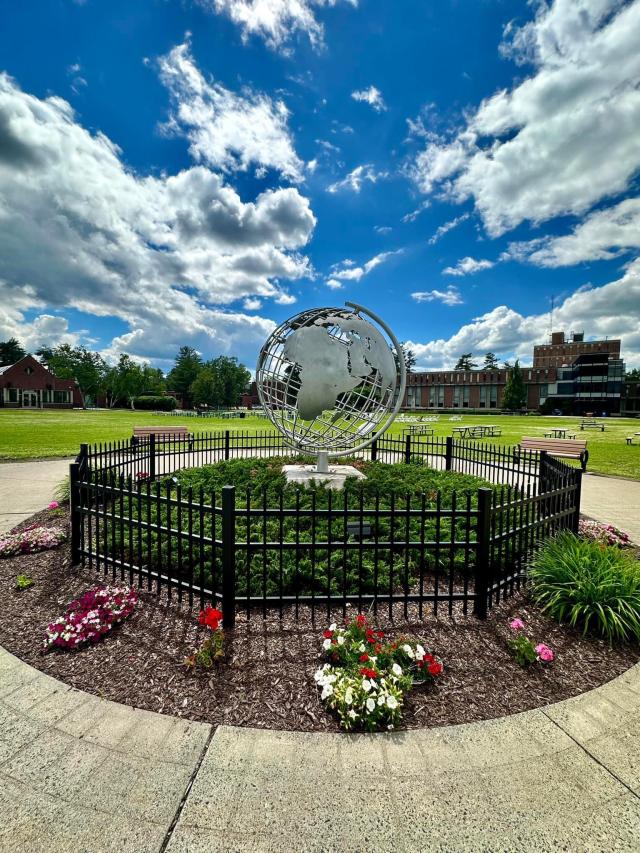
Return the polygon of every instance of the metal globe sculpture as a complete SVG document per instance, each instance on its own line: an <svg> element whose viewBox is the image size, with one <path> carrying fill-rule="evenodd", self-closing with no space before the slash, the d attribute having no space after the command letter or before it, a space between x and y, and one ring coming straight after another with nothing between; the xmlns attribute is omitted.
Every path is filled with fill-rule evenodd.
<svg viewBox="0 0 640 853"><path fill-rule="evenodd" d="M405 363L401 347L388 326L376 315L359 305L346 302L347 308L319 308L305 311L282 323L271 335L261 349L256 370L256 381L259 397L266 414L291 447L318 456L317 471L327 471L327 458L355 453L366 447L389 427L402 404L406 379Z"/></svg>

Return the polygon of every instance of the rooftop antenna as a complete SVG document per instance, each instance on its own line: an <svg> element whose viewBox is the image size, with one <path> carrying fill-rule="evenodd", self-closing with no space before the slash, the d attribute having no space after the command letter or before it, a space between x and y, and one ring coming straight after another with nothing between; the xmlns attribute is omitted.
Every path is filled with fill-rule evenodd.
<svg viewBox="0 0 640 853"><path fill-rule="evenodd" d="M555 304L555 295L551 295L550 300L549 325L549 335L550 340L553 332L553 316Z"/></svg>

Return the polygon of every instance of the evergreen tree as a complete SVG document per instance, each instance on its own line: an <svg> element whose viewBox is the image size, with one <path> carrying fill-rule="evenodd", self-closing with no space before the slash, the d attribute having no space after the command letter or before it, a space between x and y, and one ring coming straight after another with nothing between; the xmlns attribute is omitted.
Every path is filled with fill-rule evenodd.
<svg viewBox="0 0 640 853"><path fill-rule="evenodd" d="M0 343L0 366L10 365L14 364L26 355L26 352L18 340L14 336L6 341Z"/></svg>
<svg viewBox="0 0 640 853"><path fill-rule="evenodd" d="M182 346L176 356L174 366L167 377L167 386L168 390L177 392L184 399L184 404L188 407L192 404L191 389L192 384L198 375L203 366L202 360L200 356L194 348L187 346Z"/></svg>
<svg viewBox="0 0 640 853"><path fill-rule="evenodd" d="M412 373L414 368L416 364L417 358L414 351L410 349L405 346L404 342L400 343L404 357L405 367L407 374Z"/></svg>
<svg viewBox="0 0 640 853"><path fill-rule="evenodd" d="M221 404L222 396L222 387L217 374L210 364L206 364L199 372L190 387L190 395L194 406L203 406L216 407Z"/></svg>
<svg viewBox="0 0 640 853"><path fill-rule="evenodd" d="M505 387L503 396L502 407L506 410L513 411L520 410L526 407L527 397L527 390L524 381L522 371L517 359L509 375Z"/></svg>
<svg viewBox="0 0 640 853"><path fill-rule="evenodd" d="M498 370L499 366L497 358L493 352L486 352L485 357L483 368L485 370Z"/></svg>
<svg viewBox="0 0 640 853"><path fill-rule="evenodd" d="M477 367L477 363L473 361L473 354L470 352L461 355L456 364L454 370L470 370Z"/></svg>

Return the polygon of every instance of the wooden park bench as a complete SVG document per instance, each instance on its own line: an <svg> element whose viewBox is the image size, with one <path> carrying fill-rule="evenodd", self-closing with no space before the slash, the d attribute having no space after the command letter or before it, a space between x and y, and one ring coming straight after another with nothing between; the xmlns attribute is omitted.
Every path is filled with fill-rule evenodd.
<svg viewBox="0 0 640 853"><path fill-rule="evenodd" d="M414 425L409 427L404 428L402 432L403 436L407 434L414 435L434 436L434 428L423 425Z"/></svg>
<svg viewBox="0 0 640 853"><path fill-rule="evenodd" d="M152 426L134 427L132 442L132 446L135 447L139 444L140 439L148 438L153 435L157 442L168 439L188 439L189 449L193 450L193 436L185 426Z"/></svg>
<svg viewBox="0 0 640 853"><path fill-rule="evenodd" d="M554 456L569 458L579 459L583 470L586 470L589 454L586 445L586 440L566 439L556 439L528 437L523 437L518 446L519 449L536 452L540 452L544 451Z"/></svg>

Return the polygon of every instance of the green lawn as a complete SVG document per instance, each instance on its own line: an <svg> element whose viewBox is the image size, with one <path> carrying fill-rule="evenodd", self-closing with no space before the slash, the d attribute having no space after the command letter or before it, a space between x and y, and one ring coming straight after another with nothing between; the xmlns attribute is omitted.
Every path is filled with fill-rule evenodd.
<svg viewBox="0 0 640 853"><path fill-rule="evenodd" d="M0 460L74 456L82 442L89 444L131 438L133 426L164 424L188 426L193 433L228 429L257 431L270 429L268 422L262 418L248 417L244 419L203 419L161 416L146 412L122 411L16 410L0 409ZM436 436L451 435L452 427L464 424L494 423L501 426L503 435L498 439L484 439L486 443L513 445L524 435L542 437L545 430L552 426L566 426L576 431L579 437L587 439L590 456L588 468L591 471L640 479L640 442L631 446L626 445L624 437L640 429L640 420L607 418L605 432L591 430L580 432L578 417L503 416L494 412L487 415L465 415L462 422L449 422L449 415L442 415L437 423L433 424ZM394 424L390 433L399 435L406 424Z"/></svg>

